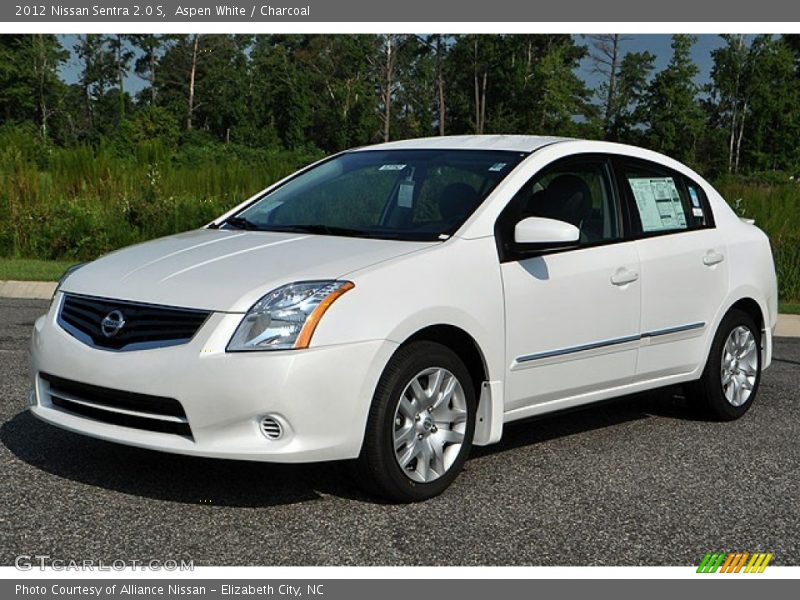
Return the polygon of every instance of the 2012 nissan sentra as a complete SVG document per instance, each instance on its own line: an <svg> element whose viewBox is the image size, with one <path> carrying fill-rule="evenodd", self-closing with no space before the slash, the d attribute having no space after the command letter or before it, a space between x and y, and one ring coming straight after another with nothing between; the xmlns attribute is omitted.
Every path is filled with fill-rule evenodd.
<svg viewBox="0 0 800 600"><path fill-rule="evenodd" d="M767 236L751 223L739 218L707 181L686 166L655 152L611 143L527 136L461 136L401 141L347 151L321 161L269 187L201 229L129 247L69 271L60 282L48 313L36 322L32 339L33 391L29 399L31 413L45 421L84 435L156 450L211 457L281 462L348 460L368 490L397 501L421 501L444 491L455 479L473 446L499 442L505 423L667 385L686 384L689 399L721 421L740 418L755 401L762 370L770 364L777 311L776 277Z"/></svg>

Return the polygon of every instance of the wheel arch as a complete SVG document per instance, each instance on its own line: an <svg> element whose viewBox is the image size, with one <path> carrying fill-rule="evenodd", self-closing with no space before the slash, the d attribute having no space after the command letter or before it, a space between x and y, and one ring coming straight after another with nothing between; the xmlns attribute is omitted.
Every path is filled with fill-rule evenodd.
<svg viewBox="0 0 800 600"><path fill-rule="evenodd" d="M431 341L442 344L454 352L465 364L472 378L472 382L478 402L473 443L477 445L487 445L499 441L502 435L504 400L502 382L490 380L490 369L484 352L477 340L467 331L455 325L441 323L426 326L409 335L400 345L398 349L416 341Z"/></svg>
<svg viewBox="0 0 800 600"><path fill-rule="evenodd" d="M759 295L755 289L741 289L731 294L722 305L714 321L713 326L707 338L705 352L705 358L701 367L698 372L702 373L705 368L714 338L722 321L730 311L736 309L741 310L753 318L761 333L762 369L766 369L771 363L772 351L772 333L770 317L768 311L766 300L758 300Z"/></svg>
<svg viewBox="0 0 800 600"><path fill-rule="evenodd" d="M736 301L723 313L726 314L735 309L741 310L750 316L756 323L760 331L763 331L765 324L765 317L759 303L754 299L750 297L743 297Z"/></svg>
<svg viewBox="0 0 800 600"><path fill-rule="evenodd" d="M437 324L424 327L409 336L406 340L401 343L400 348L413 342L425 340L439 343L447 347L457 354L465 364L472 377L472 381L477 397L480 397L480 393L483 382L488 380L488 369L484 355L477 341L465 330L453 325L445 324Z"/></svg>

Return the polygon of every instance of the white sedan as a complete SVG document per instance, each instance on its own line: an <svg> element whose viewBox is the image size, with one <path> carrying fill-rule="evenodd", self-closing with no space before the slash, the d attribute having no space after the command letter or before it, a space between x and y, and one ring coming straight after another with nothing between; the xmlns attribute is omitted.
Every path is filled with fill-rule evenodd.
<svg viewBox="0 0 800 600"><path fill-rule="evenodd" d="M366 489L398 501L424 500L442 492L454 481L472 446L499 442L505 423L672 384L686 384L691 398L713 418L728 420L743 416L756 398L761 371L770 364L777 311L776 280L768 238L757 227L738 218L711 185L686 166L655 152L611 143L527 136L464 136L394 142L340 153L274 184L204 228L126 248L70 271L61 281L48 313L36 322L32 340L33 390L29 399L31 413L44 421L85 435L155 450L219 458L282 462L348 460Z"/></svg>

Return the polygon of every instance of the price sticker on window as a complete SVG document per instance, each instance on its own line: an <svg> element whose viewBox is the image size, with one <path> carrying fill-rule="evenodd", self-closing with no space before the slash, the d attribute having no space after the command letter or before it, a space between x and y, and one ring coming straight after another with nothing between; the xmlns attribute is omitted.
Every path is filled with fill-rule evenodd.
<svg viewBox="0 0 800 600"><path fill-rule="evenodd" d="M415 186L413 182L409 181L404 181L399 184L397 202L398 206L404 208L413 208L413 199Z"/></svg>

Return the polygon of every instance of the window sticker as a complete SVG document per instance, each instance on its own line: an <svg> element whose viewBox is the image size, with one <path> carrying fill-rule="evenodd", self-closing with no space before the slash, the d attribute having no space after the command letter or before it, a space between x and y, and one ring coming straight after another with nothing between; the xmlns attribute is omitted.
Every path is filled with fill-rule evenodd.
<svg viewBox="0 0 800 600"><path fill-rule="evenodd" d="M413 181L404 181L399 184L397 202L398 206L404 208L412 208L413 204L413 198L415 186Z"/></svg>
<svg viewBox="0 0 800 600"><path fill-rule="evenodd" d="M491 172L499 172L503 170L506 166L508 164L503 162L499 162L494 164L489 168L490 173Z"/></svg>
<svg viewBox="0 0 800 600"><path fill-rule="evenodd" d="M696 218L703 218L704 214L699 195L697 188L689 184L688 188L690 196L692 207L692 216Z"/></svg>
<svg viewBox="0 0 800 600"><path fill-rule="evenodd" d="M701 208L700 198L696 188L692 186L688 187L692 205L695 208Z"/></svg>
<svg viewBox="0 0 800 600"><path fill-rule="evenodd" d="M378 170L381 171L401 171L406 168L406 164L385 164L380 166Z"/></svg>
<svg viewBox="0 0 800 600"><path fill-rule="evenodd" d="M669 177L662 178L629 178L628 180L631 186L640 216L643 232L661 231L687 228L686 219L681 199L673 178Z"/></svg>

